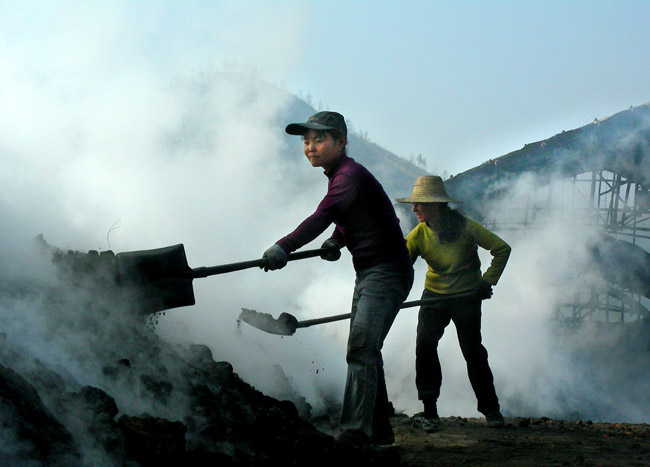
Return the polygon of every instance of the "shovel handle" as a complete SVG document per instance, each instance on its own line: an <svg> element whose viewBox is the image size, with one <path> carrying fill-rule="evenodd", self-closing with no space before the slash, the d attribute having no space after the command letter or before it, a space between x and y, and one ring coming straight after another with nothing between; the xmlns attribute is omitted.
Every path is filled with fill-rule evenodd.
<svg viewBox="0 0 650 467"><path fill-rule="evenodd" d="M191 269L190 274L192 278L199 278L242 270L255 267L264 267L268 261L265 257L260 259L234 263L209 267L202 267ZM315 257L320 256L326 253L331 254L331 250L320 248L322 249L307 250L290 254L288 260L291 261Z"/></svg>
<svg viewBox="0 0 650 467"><path fill-rule="evenodd" d="M469 292L464 292L455 294L443 295L432 298L413 301L403 303L400 308L406 308L424 305L433 304L455 299L462 298L473 297L477 293L474 291Z"/></svg>
<svg viewBox="0 0 650 467"><path fill-rule="evenodd" d="M473 292L467 292L447 295L428 299L405 302L400 306L400 309L413 307L430 304L438 303L454 299L469 297L474 296L476 292L472 291ZM302 328L336 321L348 319L351 317L351 313L337 315L301 321L297 322L296 328Z"/></svg>

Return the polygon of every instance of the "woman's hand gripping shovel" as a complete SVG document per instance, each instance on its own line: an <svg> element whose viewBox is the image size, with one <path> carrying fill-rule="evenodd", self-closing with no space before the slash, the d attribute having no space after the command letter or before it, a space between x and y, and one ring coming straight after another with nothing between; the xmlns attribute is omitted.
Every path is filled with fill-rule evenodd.
<svg viewBox="0 0 650 467"><path fill-rule="evenodd" d="M130 295L141 314L150 314L172 308L195 305L195 299L192 284L193 279L251 268L258 267L264 268L268 262L266 258L209 267L190 268L187 262L183 244L156 249L120 253L116 255L118 266L120 284L128 288ZM289 254L289 261L318 257L330 261L337 261L342 253L338 250L320 248Z"/></svg>
<svg viewBox="0 0 650 467"><path fill-rule="evenodd" d="M288 313L281 313L277 319L273 318L269 313L261 313L253 310L242 308L239 319L262 331L273 334L285 336L293 335L297 329L342 320L349 319L352 315L349 313L314 319L299 321L292 315ZM405 302L399 307L401 309L442 302L456 299L476 296L476 291L447 295L428 299Z"/></svg>

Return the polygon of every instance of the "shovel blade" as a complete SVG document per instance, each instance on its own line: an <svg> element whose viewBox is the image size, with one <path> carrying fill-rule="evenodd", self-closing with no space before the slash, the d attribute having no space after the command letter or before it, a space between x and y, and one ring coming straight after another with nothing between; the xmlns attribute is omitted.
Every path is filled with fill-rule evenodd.
<svg viewBox="0 0 650 467"><path fill-rule="evenodd" d="M183 244L178 244L172 246L156 249L120 253L116 255L120 281L135 302L139 313L148 314L173 308L195 305L195 300L192 283L191 269L188 265Z"/></svg>
<svg viewBox="0 0 650 467"><path fill-rule="evenodd" d="M274 319L269 313L260 313L254 310L242 308L239 319L262 331L273 334L287 336L293 335L295 333L297 326L297 319L293 316L287 313L282 313L278 319Z"/></svg>

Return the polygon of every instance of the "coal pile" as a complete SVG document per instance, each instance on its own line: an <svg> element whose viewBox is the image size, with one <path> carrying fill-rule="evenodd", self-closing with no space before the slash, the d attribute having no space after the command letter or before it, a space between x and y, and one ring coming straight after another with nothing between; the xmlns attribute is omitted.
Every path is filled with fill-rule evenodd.
<svg viewBox="0 0 650 467"><path fill-rule="evenodd" d="M399 465L399 453L393 448L343 448L335 444L333 437L321 431L290 401L280 401L265 395L240 378L230 363L216 359L208 347L201 345L173 345L160 339L151 320L132 312L133 304L122 294L114 273L114 255L110 252L96 253L64 252L40 243L57 268L57 281L1 280L0 285L0 410L3 424L0 428L0 465L53 465L78 466L175 464L180 465L305 465L316 466L357 460L364 465Z"/></svg>

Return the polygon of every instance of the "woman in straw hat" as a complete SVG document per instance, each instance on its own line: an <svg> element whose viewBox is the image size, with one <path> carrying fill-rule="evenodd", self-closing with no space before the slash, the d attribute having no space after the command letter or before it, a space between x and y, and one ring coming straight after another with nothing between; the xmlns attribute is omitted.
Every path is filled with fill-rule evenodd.
<svg viewBox="0 0 650 467"><path fill-rule="evenodd" d="M418 395L424 406L424 417L434 428L440 422L437 411L437 401L442 381L442 373L437 351L438 343L450 321L454 322L462 352L467 364L468 376L478 402L477 410L485 415L489 426L498 427L504 424L489 365L487 352L481 341L481 301L492 296L492 286L496 285L506 265L511 249L506 242L474 220L449 207L447 203L460 203L447 195L442 179L437 176L420 176L416 181L410 198L396 199L402 203L412 203L419 224L405 237L412 262L420 255L428 264L422 300L455 294L462 294L456 298L422 306L419 311L416 344L416 384ZM478 251L479 246L491 252L492 260L485 273L481 273Z"/></svg>

